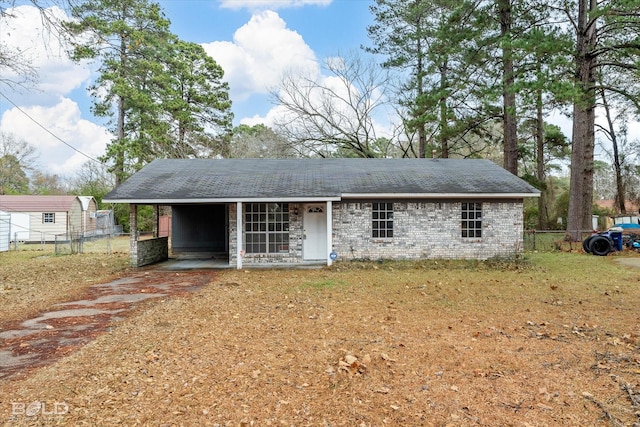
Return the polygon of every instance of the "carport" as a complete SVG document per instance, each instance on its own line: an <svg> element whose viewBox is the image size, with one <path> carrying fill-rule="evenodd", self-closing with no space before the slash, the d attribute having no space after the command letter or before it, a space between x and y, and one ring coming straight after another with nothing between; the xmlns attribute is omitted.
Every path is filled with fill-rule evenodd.
<svg viewBox="0 0 640 427"><path fill-rule="evenodd" d="M187 204L163 205L153 204L153 226L152 237L147 239L140 239L139 233L131 233L130 248L133 266L141 266L169 259L169 246L171 250L171 257L178 259L209 259L229 263L229 240L228 204L222 203L210 203L208 204ZM161 206L167 206L171 212L171 233L167 236L160 236L159 210ZM138 227L138 213L140 204L131 203L130 208L130 229L135 231Z"/></svg>
<svg viewBox="0 0 640 427"><path fill-rule="evenodd" d="M171 247L172 255L178 258L212 258L229 261L229 251L228 236L229 232L228 215L228 209L226 204L209 204L195 205L184 204L171 206Z"/></svg>

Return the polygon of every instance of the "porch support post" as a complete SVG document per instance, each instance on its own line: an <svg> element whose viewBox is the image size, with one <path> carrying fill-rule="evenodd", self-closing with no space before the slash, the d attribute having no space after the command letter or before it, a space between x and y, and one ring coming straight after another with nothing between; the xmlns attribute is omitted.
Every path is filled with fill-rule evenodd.
<svg viewBox="0 0 640 427"><path fill-rule="evenodd" d="M138 249L137 216L137 205L133 204L130 204L130 252L131 266L136 267L138 266L138 254L137 247Z"/></svg>
<svg viewBox="0 0 640 427"><path fill-rule="evenodd" d="M327 216L326 214L327 226L326 225L327 234L326 238L327 244L327 253L325 254L327 261L327 265L330 266L332 265L332 260L330 255L333 250L332 237L332 201L326 201L326 208Z"/></svg>
<svg viewBox="0 0 640 427"><path fill-rule="evenodd" d="M153 237L158 239L159 235L159 217L160 219L159 211L159 205L153 205Z"/></svg>
<svg viewBox="0 0 640 427"><path fill-rule="evenodd" d="M242 248L242 243L243 239L242 238L243 234L242 221L242 202L237 202L236 211L236 251L237 269L242 269L242 257L243 253Z"/></svg>

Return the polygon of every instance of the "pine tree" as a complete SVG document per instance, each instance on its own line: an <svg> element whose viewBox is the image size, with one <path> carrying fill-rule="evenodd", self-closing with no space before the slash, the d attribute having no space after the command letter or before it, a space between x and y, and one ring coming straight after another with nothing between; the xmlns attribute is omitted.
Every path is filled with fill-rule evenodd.
<svg viewBox="0 0 640 427"><path fill-rule="evenodd" d="M198 45L181 41L169 31L169 22L159 5L148 0L87 0L72 8L73 21L65 23L68 30L76 36L73 57L77 59L92 59L100 62L99 77L90 89L94 99L93 111L97 116L109 118L114 137L102 159L112 163L117 185L129 175L155 158L164 157L208 157L225 152L230 137L232 116L227 84L222 81L223 69Z"/></svg>

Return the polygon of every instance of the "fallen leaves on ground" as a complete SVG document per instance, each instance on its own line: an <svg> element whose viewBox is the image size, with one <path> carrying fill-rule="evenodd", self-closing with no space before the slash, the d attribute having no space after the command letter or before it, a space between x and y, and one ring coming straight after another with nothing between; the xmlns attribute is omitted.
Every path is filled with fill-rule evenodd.
<svg viewBox="0 0 640 427"><path fill-rule="evenodd" d="M640 389L639 271L616 266L610 259L560 253L562 266L544 256L533 256L530 265L518 267L415 264L352 265L339 262L331 269L218 271L210 284L194 294L155 301L133 316L115 323L112 329L76 353L21 379L0 383L0 419L15 425L65 424L70 425L164 425L261 426L265 425L430 426L514 425L521 426L632 425L640 421L637 399ZM61 413L15 413L13 404L40 402L50 409L62 403L69 409Z"/></svg>

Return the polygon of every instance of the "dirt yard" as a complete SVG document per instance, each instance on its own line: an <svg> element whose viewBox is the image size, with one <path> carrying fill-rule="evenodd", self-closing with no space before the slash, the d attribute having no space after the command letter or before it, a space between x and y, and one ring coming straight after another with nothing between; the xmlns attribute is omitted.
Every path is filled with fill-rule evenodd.
<svg viewBox="0 0 640 427"><path fill-rule="evenodd" d="M6 425L138 425L267 426L640 426L640 269L618 263L619 256L597 257L577 253L531 254L524 263L425 262L421 263L337 263L334 267L315 270L280 270L212 271L210 283L194 293L147 302L78 351L50 365L0 383L0 418ZM19 282L0 294L5 307L23 291ZM29 293L36 299L41 286L54 285L51 280L33 279ZM115 274L113 265L103 259L105 280ZM20 314L4 308L1 314L14 321ZM92 278L99 276L103 267L94 268ZM0 253L0 279L5 266Z"/></svg>

